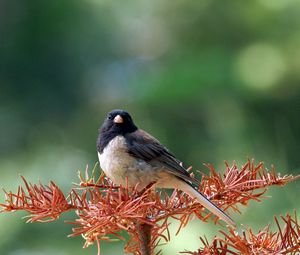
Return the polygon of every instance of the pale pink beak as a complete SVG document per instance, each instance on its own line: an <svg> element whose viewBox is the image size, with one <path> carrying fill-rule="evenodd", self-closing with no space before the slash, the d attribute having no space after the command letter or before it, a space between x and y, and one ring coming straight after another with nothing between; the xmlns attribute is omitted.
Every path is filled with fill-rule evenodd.
<svg viewBox="0 0 300 255"><path fill-rule="evenodd" d="M115 116L114 121L113 119L114 123L120 124L123 123L123 119L120 115L116 115L118 116Z"/></svg>

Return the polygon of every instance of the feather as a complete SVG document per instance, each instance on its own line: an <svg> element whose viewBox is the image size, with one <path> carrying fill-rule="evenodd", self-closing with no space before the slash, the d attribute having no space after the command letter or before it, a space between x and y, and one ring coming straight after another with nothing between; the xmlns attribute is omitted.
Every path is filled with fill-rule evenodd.
<svg viewBox="0 0 300 255"><path fill-rule="evenodd" d="M128 153L135 157L143 160L157 169L163 169L172 174L182 179L191 183L199 184L199 181L191 177L185 168L181 165L180 161L173 156L159 141L144 131L140 129L136 131L125 135L126 140L128 148Z"/></svg>
<svg viewBox="0 0 300 255"><path fill-rule="evenodd" d="M185 182L181 180L181 181L178 182L178 189L182 190L190 196L194 198L202 205L207 209L217 216L229 225L236 227L236 223L222 210L219 208L212 202L207 198L200 192L198 191L192 186L188 183Z"/></svg>

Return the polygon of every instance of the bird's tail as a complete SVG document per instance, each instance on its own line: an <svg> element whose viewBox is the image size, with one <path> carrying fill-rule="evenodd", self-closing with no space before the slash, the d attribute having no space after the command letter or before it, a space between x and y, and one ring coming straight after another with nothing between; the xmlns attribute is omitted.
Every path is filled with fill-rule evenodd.
<svg viewBox="0 0 300 255"><path fill-rule="evenodd" d="M197 201L207 209L217 216L225 222L230 225L234 227L236 227L236 223L222 210L219 208L212 202L201 193L194 188L191 184L187 183L186 182L181 180L179 186L181 187L176 187L179 189L183 191L189 195L190 196L197 199Z"/></svg>

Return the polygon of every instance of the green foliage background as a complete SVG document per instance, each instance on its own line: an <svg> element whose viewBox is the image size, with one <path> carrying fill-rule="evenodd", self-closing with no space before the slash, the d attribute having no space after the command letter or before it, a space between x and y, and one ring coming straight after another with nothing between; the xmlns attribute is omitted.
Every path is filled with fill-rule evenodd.
<svg viewBox="0 0 300 255"><path fill-rule="evenodd" d="M53 180L66 191L70 190L72 181L77 182L76 171L84 168L87 163L92 166L97 160L95 145L97 130L107 112L115 108L122 108L131 112L137 124L157 137L165 144L187 165L193 165L195 169L206 171L202 164L207 161L224 170L223 159L231 163L234 159L240 164L253 157L258 161L263 160L267 166L274 164L281 173L299 173L300 159L300 115L300 2L296 0L210 1L155 0L123 1L93 0L74 1L0 0L0 186L14 190L20 182L19 172L33 182ZM95 247L82 251L83 239L67 239L66 235L71 232L71 227L62 223L64 219L72 219L72 214L64 216L59 222L48 224L25 224L20 218L23 214L0 214L0 253L5 255L96 254ZM263 203L250 203L250 207L242 209L242 216L232 216L239 222L257 229L273 220L273 215L287 212L299 207L299 181L284 189L274 188L268 194L273 197ZM165 254L174 254L185 249L193 250L200 246L199 235L211 237L216 234L216 227L194 221L169 244L163 247ZM122 254L123 243L103 244L102 254Z"/></svg>

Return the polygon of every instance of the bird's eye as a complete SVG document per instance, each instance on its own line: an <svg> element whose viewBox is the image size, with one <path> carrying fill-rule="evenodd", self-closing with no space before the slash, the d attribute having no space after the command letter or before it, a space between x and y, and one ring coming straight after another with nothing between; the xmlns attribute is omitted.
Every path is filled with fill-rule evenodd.
<svg viewBox="0 0 300 255"><path fill-rule="evenodd" d="M113 118L112 115L108 115L107 119L108 118L110 120L114 119Z"/></svg>

